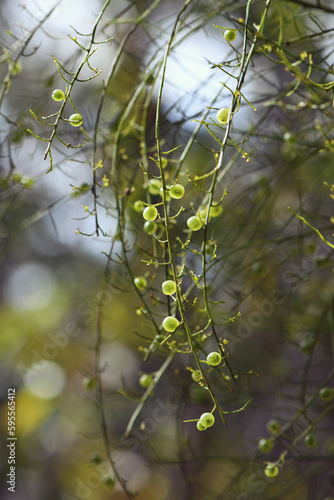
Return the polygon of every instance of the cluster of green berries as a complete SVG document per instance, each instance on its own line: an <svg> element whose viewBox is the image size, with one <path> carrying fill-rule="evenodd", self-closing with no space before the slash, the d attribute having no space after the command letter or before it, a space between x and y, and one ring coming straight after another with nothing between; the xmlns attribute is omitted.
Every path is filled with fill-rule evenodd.
<svg viewBox="0 0 334 500"><path fill-rule="evenodd" d="M83 121L82 115L78 113L74 113L69 117L68 122L74 127L78 127L82 125ZM57 102L63 101L65 99L65 95L63 91L60 89L55 89L52 93L52 99Z"/></svg>
<svg viewBox="0 0 334 500"><path fill-rule="evenodd" d="M261 438L258 443L258 448L263 454L270 453L272 450L274 445L273 438ZM280 432L281 428L280 423L273 419L268 421L267 425L267 429L271 434L275 436L276 435Z"/></svg>
<svg viewBox="0 0 334 500"><path fill-rule="evenodd" d="M163 320L162 325L166 331L171 333L174 332L180 323L174 316L168 316ZM162 283L162 292L166 295L171 295L175 293L177 288L176 283L172 280L167 280ZM134 279L134 284L137 289L141 291L147 288L147 279L143 276L139 276Z"/></svg>
<svg viewBox="0 0 334 500"><path fill-rule="evenodd" d="M223 207L220 205L212 205L209 210L209 219L212 218L218 217L222 214L223 210ZM208 209L206 206L200 210L198 214L202 220L205 220L207 216Z"/></svg>
<svg viewBox="0 0 334 500"><path fill-rule="evenodd" d="M109 488L113 487L115 483L115 479L112 477L108 475L104 475L102 478L102 481L105 486ZM93 452L90 456L90 462L94 464L95 465L99 465L101 462L102 464L102 458L100 454L96 452Z"/></svg>
<svg viewBox="0 0 334 500"><path fill-rule="evenodd" d="M205 412L207 413L203 413L197 423L197 428L199 431L203 431L210 427L214 425L215 421L215 418L213 414L211 413Z"/></svg>
<svg viewBox="0 0 334 500"><path fill-rule="evenodd" d="M210 427L214 425L215 421L214 414L206 412L207 413L203 413L197 423L197 430L203 431ZM220 364L222 357L220 353L216 352L212 352L207 355L206 363L211 366L216 366ZM199 382L202 377L200 370L193 370L192 373L192 378L195 382Z"/></svg>
<svg viewBox="0 0 334 500"><path fill-rule="evenodd" d="M185 192L185 189L183 185L177 183L173 186L166 186L167 189L166 194L168 200L169 198L170 197L176 199L180 199L184 196ZM159 195L163 198L163 187L162 182L158 179L151 179L148 183L148 190L150 194L155 195Z"/></svg>
<svg viewBox="0 0 334 500"><path fill-rule="evenodd" d="M158 216L158 211L154 205L147 205L141 200L136 200L133 205L134 210L139 213L142 213L143 217L146 221L144 225L144 231L149 234L154 234L157 228L156 220ZM186 224L191 231L199 231L203 226L203 224L207 216L208 208L204 207L196 214L187 219ZM168 198L181 199L185 193L185 187L181 184L176 184L173 186L167 186L166 197ZM151 195L158 195L163 196L163 189L162 182L158 179L151 179L148 183L148 190ZM220 216L224 209L219 205L212 205L209 210L209 218Z"/></svg>

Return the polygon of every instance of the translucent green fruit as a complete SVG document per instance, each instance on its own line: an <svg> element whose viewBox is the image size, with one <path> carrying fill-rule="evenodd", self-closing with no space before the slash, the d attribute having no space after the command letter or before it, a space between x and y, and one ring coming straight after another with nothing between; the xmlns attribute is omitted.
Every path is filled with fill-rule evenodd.
<svg viewBox="0 0 334 500"><path fill-rule="evenodd" d="M141 200L136 200L133 205L134 210L139 213L143 212L145 205L143 201Z"/></svg>
<svg viewBox="0 0 334 500"><path fill-rule="evenodd" d="M275 420L273 419L271 420L269 420L267 424L267 429L270 433L275 434L279 433L281 428L280 424Z"/></svg>
<svg viewBox="0 0 334 500"><path fill-rule="evenodd" d="M217 111L216 118L218 122L219 123L225 125L227 124L230 111L230 109L228 108L222 108Z"/></svg>
<svg viewBox="0 0 334 500"><path fill-rule="evenodd" d="M82 118L81 114L77 113L73 113L69 118L69 122L73 127L77 127L81 126L83 122L83 118Z"/></svg>
<svg viewBox="0 0 334 500"><path fill-rule="evenodd" d="M196 216L189 217L187 221L187 225L191 231L197 231L201 229L202 227L202 223L200 217L196 215Z"/></svg>
<svg viewBox="0 0 334 500"><path fill-rule="evenodd" d="M162 184L162 182L158 179L150 179L148 183L148 190L150 194L155 195L159 195Z"/></svg>
<svg viewBox="0 0 334 500"><path fill-rule="evenodd" d="M319 397L324 401L331 401L334 397L334 389L325 387L325 388L320 389L319 393Z"/></svg>
<svg viewBox="0 0 334 500"><path fill-rule="evenodd" d="M215 422L215 416L210 413L203 413L200 418L199 421L200 424L205 428L213 426Z"/></svg>
<svg viewBox="0 0 334 500"><path fill-rule="evenodd" d="M236 31L234 30L226 30L224 34L224 39L225 37L226 41L231 42L235 40L236 36Z"/></svg>
<svg viewBox="0 0 334 500"><path fill-rule="evenodd" d="M142 290L146 288L147 286L147 280L143 277L137 277L134 279L134 283L136 287L138 290Z"/></svg>
<svg viewBox="0 0 334 500"><path fill-rule="evenodd" d="M175 282L171 280L167 280L162 283L162 292L166 295L171 295L175 293L177 288Z"/></svg>
<svg viewBox="0 0 334 500"><path fill-rule="evenodd" d="M179 322L175 317L171 316L167 316L163 321L162 325L164 329L168 332L174 332L179 325Z"/></svg>
<svg viewBox="0 0 334 500"><path fill-rule="evenodd" d="M223 211L223 207L220 205L214 205L210 207L209 216L215 218L215 217L219 217L222 213Z"/></svg>
<svg viewBox="0 0 334 500"><path fill-rule="evenodd" d="M220 363L222 358L220 354L217 352L210 352L212 353L208 354L207 359L206 358L207 363L211 366L216 366Z"/></svg>
<svg viewBox="0 0 334 500"><path fill-rule="evenodd" d="M93 452L90 456L90 461L95 464L100 464L102 462L102 458L100 454L96 452Z"/></svg>
<svg viewBox="0 0 334 500"><path fill-rule="evenodd" d="M157 167L159 168L160 165L163 170L167 165L168 163L168 160L166 158L162 157L161 160L161 165L159 161L156 162Z"/></svg>
<svg viewBox="0 0 334 500"><path fill-rule="evenodd" d="M184 196L185 190L185 188L180 184L174 184L176 185L172 187L169 192L170 196L175 199L180 199Z"/></svg>
<svg viewBox="0 0 334 500"><path fill-rule="evenodd" d="M263 453L269 453L273 448L273 442L271 439L267 439L264 438L260 439L258 445L258 449Z"/></svg>
<svg viewBox="0 0 334 500"><path fill-rule="evenodd" d="M153 379L152 375L148 374L142 374L139 379L139 383L142 387L146 388L150 386L153 380Z"/></svg>
<svg viewBox="0 0 334 500"><path fill-rule="evenodd" d="M114 478L113 478L109 476L103 476L102 481L105 486L109 488L113 487L115 482Z"/></svg>
<svg viewBox="0 0 334 500"><path fill-rule="evenodd" d="M203 425L202 425L200 421L198 421L196 425L198 430L201 431L203 431L207 429L207 427Z"/></svg>
<svg viewBox="0 0 334 500"><path fill-rule="evenodd" d="M64 100L65 96L64 92L63 91L59 89L55 89L52 93L52 99L56 101L60 101Z"/></svg>
<svg viewBox="0 0 334 500"><path fill-rule="evenodd" d="M192 379L196 382L199 382L201 379L202 378L201 373L199 370L195 370L197 371L193 371L191 377L192 375Z"/></svg>
<svg viewBox="0 0 334 500"><path fill-rule="evenodd" d="M155 232L157 228L157 224L153 221L146 221L143 226L144 230L147 234L151 234L155 233Z"/></svg>
<svg viewBox="0 0 334 500"><path fill-rule="evenodd" d="M90 377L88 376L83 378L82 383L83 387L87 390L91 390L95 389L96 385L96 380L94 377Z"/></svg>
<svg viewBox="0 0 334 500"><path fill-rule="evenodd" d="M311 434L309 434L305 436L304 441L306 446L309 447L313 447L317 445L315 437Z"/></svg>
<svg viewBox="0 0 334 500"><path fill-rule="evenodd" d="M266 476L272 478L270 477L275 477L278 475L279 471L279 469L277 465L273 464L268 464L266 467L264 472Z"/></svg>
<svg viewBox="0 0 334 500"><path fill-rule="evenodd" d="M218 217L222 214L223 210L223 207L220 205L214 205L210 207L209 214L209 219ZM206 206L199 211L199 216L204 222L207 216L208 207Z"/></svg>
<svg viewBox="0 0 334 500"><path fill-rule="evenodd" d="M158 212L156 208L156 207L152 206L148 206L144 209L143 214L144 219L149 221L153 221L157 218Z"/></svg>

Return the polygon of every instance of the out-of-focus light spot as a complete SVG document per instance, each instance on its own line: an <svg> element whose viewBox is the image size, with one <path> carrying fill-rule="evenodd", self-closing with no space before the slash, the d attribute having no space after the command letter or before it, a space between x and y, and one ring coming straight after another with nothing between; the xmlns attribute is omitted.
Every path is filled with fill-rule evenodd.
<svg viewBox="0 0 334 500"><path fill-rule="evenodd" d="M40 429L39 434L39 438L41 443L43 447L48 453L52 454L58 452L62 452L67 449L70 448L75 440L77 434L74 426L69 420L65 418L60 416L48 420Z"/></svg>
<svg viewBox="0 0 334 500"><path fill-rule="evenodd" d="M43 399L53 399L60 395L66 385L66 376L62 367L54 362L45 360L37 363L34 363L24 375L24 381L25 385L30 392L36 396Z"/></svg>
<svg viewBox="0 0 334 500"><path fill-rule="evenodd" d="M119 473L124 477L127 477L127 484L130 490L135 491L140 491L148 484L151 477L151 473L144 460L141 455L123 450L112 453L112 458L117 459Z"/></svg>
<svg viewBox="0 0 334 500"><path fill-rule="evenodd" d="M109 345L104 347L101 354L100 365L103 374L101 374L103 385L109 388L119 388L121 385L123 380L125 384L133 383L137 379L140 366L137 359L131 351L131 350L120 343L113 342Z"/></svg>
<svg viewBox="0 0 334 500"><path fill-rule="evenodd" d="M5 292L5 298L12 308L16 309L31 310L40 310L47 306L52 299L55 287L55 278L52 272L45 266L35 263L27 263L21 265L14 270L11 274L6 285Z"/></svg>

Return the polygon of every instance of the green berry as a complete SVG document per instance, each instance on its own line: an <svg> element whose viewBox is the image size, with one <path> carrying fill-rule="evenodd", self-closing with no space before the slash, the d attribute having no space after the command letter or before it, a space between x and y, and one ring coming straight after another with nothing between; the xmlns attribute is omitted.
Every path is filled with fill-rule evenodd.
<svg viewBox="0 0 334 500"><path fill-rule="evenodd" d="M179 325L179 321L174 317L172 316L168 316L163 320L162 324L163 328L168 332L174 332Z"/></svg>
<svg viewBox="0 0 334 500"><path fill-rule="evenodd" d="M86 376L88 377L84 377L82 381L82 386L83 384L84 389L88 390L92 390L95 389L96 385L96 379L93 377Z"/></svg>
<svg viewBox="0 0 334 500"><path fill-rule="evenodd" d="M157 224L153 221L146 221L143 226L144 230L147 234L151 234L155 233L155 232L157 228Z"/></svg>
<svg viewBox="0 0 334 500"><path fill-rule="evenodd" d="M311 354L314 346L314 341L311 339L307 339L300 342L300 347L304 354L309 355Z"/></svg>
<svg viewBox="0 0 334 500"><path fill-rule="evenodd" d="M175 293L177 288L176 285L176 283L172 280L167 280L162 283L162 292L166 295L171 295Z"/></svg>
<svg viewBox="0 0 334 500"><path fill-rule="evenodd" d="M81 126L83 122L83 118L82 118L81 114L77 113L73 113L69 118L69 122L73 127L77 127Z"/></svg>
<svg viewBox="0 0 334 500"><path fill-rule="evenodd" d="M180 199L184 196L185 192L185 188L180 184L176 184L170 189L169 193L172 198L176 199Z"/></svg>
<svg viewBox="0 0 334 500"><path fill-rule="evenodd" d="M143 212L145 205L143 201L141 200L136 200L133 205L134 210L139 213Z"/></svg>
<svg viewBox="0 0 334 500"><path fill-rule="evenodd" d="M213 218L218 217L220 216L223 211L223 207L220 205L214 205L210 207L209 216Z"/></svg>
<svg viewBox="0 0 334 500"><path fill-rule="evenodd" d="M170 186L166 186L167 189L165 191L165 200L168 201L169 201L170 197L169 191L167 190L171 187ZM164 195L164 189L162 186L160 189L160 195L162 199Z"/></svg>
<svg viewBox="0 0 334 500"><path fill-rule="evenodd" d="M228 108L222 108L217 111L216 118L219 124L225 125L227 124L230 111L230 109Z"/></svg>
<svg viewBox="0 0 334 500"><path fill-rule="evenodd" d="M206 361L210 366L215 366L219 365L222 359L220 353L216 352L210 352L212 353L208 354Z"/></svg>
<svg viewBox="0 0 334 500"><path fill-rule="evenodd" d="M187 221L187 225L189 228L189 229L193 231L197 231L201 229L202 228L202 224L201 220L199 216L195 215L196 216L191 216Z"/></svg>
<svg viewBox="0 0 334 500"><path fill-rule="evenodd" d="M22 66L20 62L16 61L17 62L12 61L10 65L9 63L9 69L11 70L12 76L16 76L22 72Z"/></svg>
<svg viewBox="0 0 334 500"><path fill-rule="evenodd" d="M284 141L292 144L296 142L296 135L295 135L290 132L285 132L283 136Z"/></svg>
<svg viewBox="0 0 334 500"><path fill-rule="evenodd" d="M279 469L277 465L271 463L267 465L264 472L266 476L271 478L277 476L279 472Z"/></svg>
<svg viewBox="0 0 334 500"><path fill-rule="evenodd" d="M150 386L153 380L153 378L151 374L142 374L139 379L139 383L142 387L146 388Z"/></svg>
<svg viewBox="0 0 334 500"><path fill-rule="evenodd" d="M271 439L267 439L263 438L259 440L258 445L258 449L263 453L269 453L272 451L273 447L273 442Z"/></svg>
<svg viewBox="0 0 334 500"><path fill-rule="evenodd" d="M199 370L195 370L194 372L193 370L191 377L192 375L192 379L196 382L199 382L201 380L202 376L200 371Z"/></svg>
<svg viewBox="0 0 334 500"><path fill-rule="evenodd" d="M20 183L22 180L22 175L17 173L13 174L12 174L11 178L13 182L18 183Z"/></svg>
<svg viewBox="0 0 334 500"><path fill-rule="evenodd" d="M22 179L22 186L28 189L33 187L34 183L35 183L34 179L28 178L24 178L26 179Z"/></svg>
<svg viewBox="0 0 334 500"><path fill-rule="evenodd" d="M334 397L334 389L325 387L325 388L320 389L319 394L319 396L322 400L327 402L332 400Z"/></svg>
<svg viewBox="0 0 334 500"><path fill-rule="evenodd" d="M205 222L207 214L207 208L205 205L205 207L200 210L199 210L198 214L200 218L203 222Z"/></svg>
<svg viewBox="0 0 334 500"><path fill-rule="evenodd" d="M311 434L305 435L304 442L307 447L313 447L317 445L315 437Z"/></svg>
<svg viewBox="0 0 334 500"><path fill-rule="evenodd" d="M162 182L158 179L150 179L148 183L148 189L149 193L153 195L157 195L160 194L160 190L162 185Z"/></svg>
<svg viewBox="0 0 334 500"><path fill-rule="evenodd" d="M199 420L196 425L198 430L201 431L203 431L207 429L207 427L203 425Z"/></svg>
<svg viewBox="0 0 334 500"><path fill-rule="evenodd" d="M144 209L143 214L144 219L150 221L154 221L157 217L158 213L157 208L151 205L149 206L148 206Z"/></svg>
<svg viewBox="0 0 334 500"><path fill-rule="evenodd" d="M236 30L228 30L224 32L224 37L226 41L231 42L235 40L236 36Z"/></svg>
<svg viewBox="0 0 334 500"><path fill-rule="evenodd" d="M279 423L276 420L272 419L273 420L269 420L267 424L267 429L271 434L275 434L279 433L281 428Z"/></svg>
<svg viewBox="0 0 334 500"><path fill-rule="evenodd" d="M138 290L144 290L147 286L147 280L143 277L136 277L134 280L134 284Z"/></svg>
<svg viewBox="0 0 334 500"><path fill-rule="evenodd" d="M95 452L90 455L90 461L95 464L100 464L102 462L102 458L100 454L96 452Z"/></svg>
<svg viewBox="0 0 334 500"><path fill-rule="evenodd" d="M102 481L105 486L109 488L113 487L115 483L115 481L112 477L108 476L103 476Z"/></svg>
<svg viewBox="0 0 334 500"><path fill-rule="evenodd" d="M210 427L214 425L215 419L214 415L210 413L203 413L200 418L199 421L200 424L205 427Z"/></svg>
<svg viewBox="0 0 334 500"><path fill-rule="evenodd" d="M52 93L52 99L56 101L60 101L64 100L65 96L64 92L63 91L59 89L55 89Z"/></svg>
<svg viewBox="0 0 334 500"><path fill-rule="evenodd" d="M162 157L161 160L161 168L163 169L167 166L168 162L168 160L166 158ZM159 169L160 166L160 162L158 161L156 161L156 164Z"/></svg>
<svg viewBox="0 0 334 500"><path fill-rule="evenodd" d="M210 207L209 215L209 219L212 218L219 217L223 211L223 207L220 205L214 205ZM207 206L204 206L199 212L199 214L198 214L202 221L205 221L207 216L207 212L208 210Z"/></svg>

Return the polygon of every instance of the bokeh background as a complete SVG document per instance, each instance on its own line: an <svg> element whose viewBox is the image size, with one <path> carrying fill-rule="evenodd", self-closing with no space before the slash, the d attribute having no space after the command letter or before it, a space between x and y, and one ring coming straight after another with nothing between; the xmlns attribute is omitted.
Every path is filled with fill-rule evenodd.
<svg viewBox="0 0 334 500"><path fill-rule="evenodd" d="M152 253L152 238L142 231L142 216L132 208L135 201L146 197L147 181L140 167L143 146L139 132L144 114L148 166L154 173L155 117L163 56L182 3L175 1L116 1L109 4L97 31L99 41L112 37L109 43L98 45L90 63L103 71L95 80L75 84L71 97L84 119L84 132L62 123L61 139L84 147L75 150L54 142L52 172L43 158L47 143L37 140L26 129L44 137L50 132L33 118L30 109L39 117L55 113L60 106L50 98L54 88L65 88L53 58L70 71L76 70L84 54L68 35L86 45L103 2L76 0L55 2L3 0L0 5L1 67L1 162L0 372L1 388L1 499L13 498L8 490L7 410L8 388L16 389L16 500L98 500L127 498L117 479L114 487L104 483L113 476L107 452L129 489L145 500L279 499L284 500L323 500L334 496L333 402L320 399L319 389L333 386L334 299L333 294L333 248L287 208L291 207L333 243L333 87L333 7L313 8L300 3L272 0L265 29L251 62L242 91L257 111L243 101L233 121L231 136L249 156L249 162L230 144L223 159L226 172L217 187L217 199L227 190L221 217L210 220L218 255L209 268L210 294L219 304L211 306L216 322L224 323L218 333L228 340L229 362L238 378L235 385L226 371L210 374L213 391L226 411L233 411L252 400L244 411L227 415L228 429L218 418L213 428L199 433L194 423L183 423L212 408L207 392L191 379L192 358L158 347L145 363L145 350L156 334L134 289L126 266L114 263L122 250L117 223L116 196L109 173L116 134L121 130L117 167L132 273L146 276L150 286L143 298L161 316L163 270L143 263ZM242 48L246 2L193 0L183 14L168 61L161 105L160 129L164 151L180 147L169 155L166 171L172 180L176 165L205 111L210 125L218 108L230 106L231 94L221 82L232 88L235 80L218 66L223 62L233 76ZM215 168L213 150L220 150L205 126L200 128L178 175L187 192L177 207L186 207L178 220L185 222L204 195L190 180ZM128 439L124 433L145 389L138 382L143 373L157 373L166 362L164 373L143 407ZM266 427L269 419L277 419L283 430L267 455L258 450L259 439L271 437ZM99 186L97 235L94 208L92 162L94 146L105 167L97 171ZM250 2L249 40L266 5L263 1ZM96 143L92 141L103 84L114 67L113 76L105 91ZM191 273L200 271L200 256L188 254L186 286L191 286ZM229 45L216 26L238 29L236 41ZM279 461L279 476L270 479L263 474L266 463ZM191 310L188 319L195 329L204 327L200 311ZM94 384L98 351L103 398ZM312 82L296 74L307 74L308 53L313 55ZM125 108L142 85L142 89L120 129ZM317 446L307 447L303 434L314 434ZM182 224L173 229L175 238L186 239ZM82 79L92 75L84 68ZM240 311L241 317L229 323Z"/></svg>

